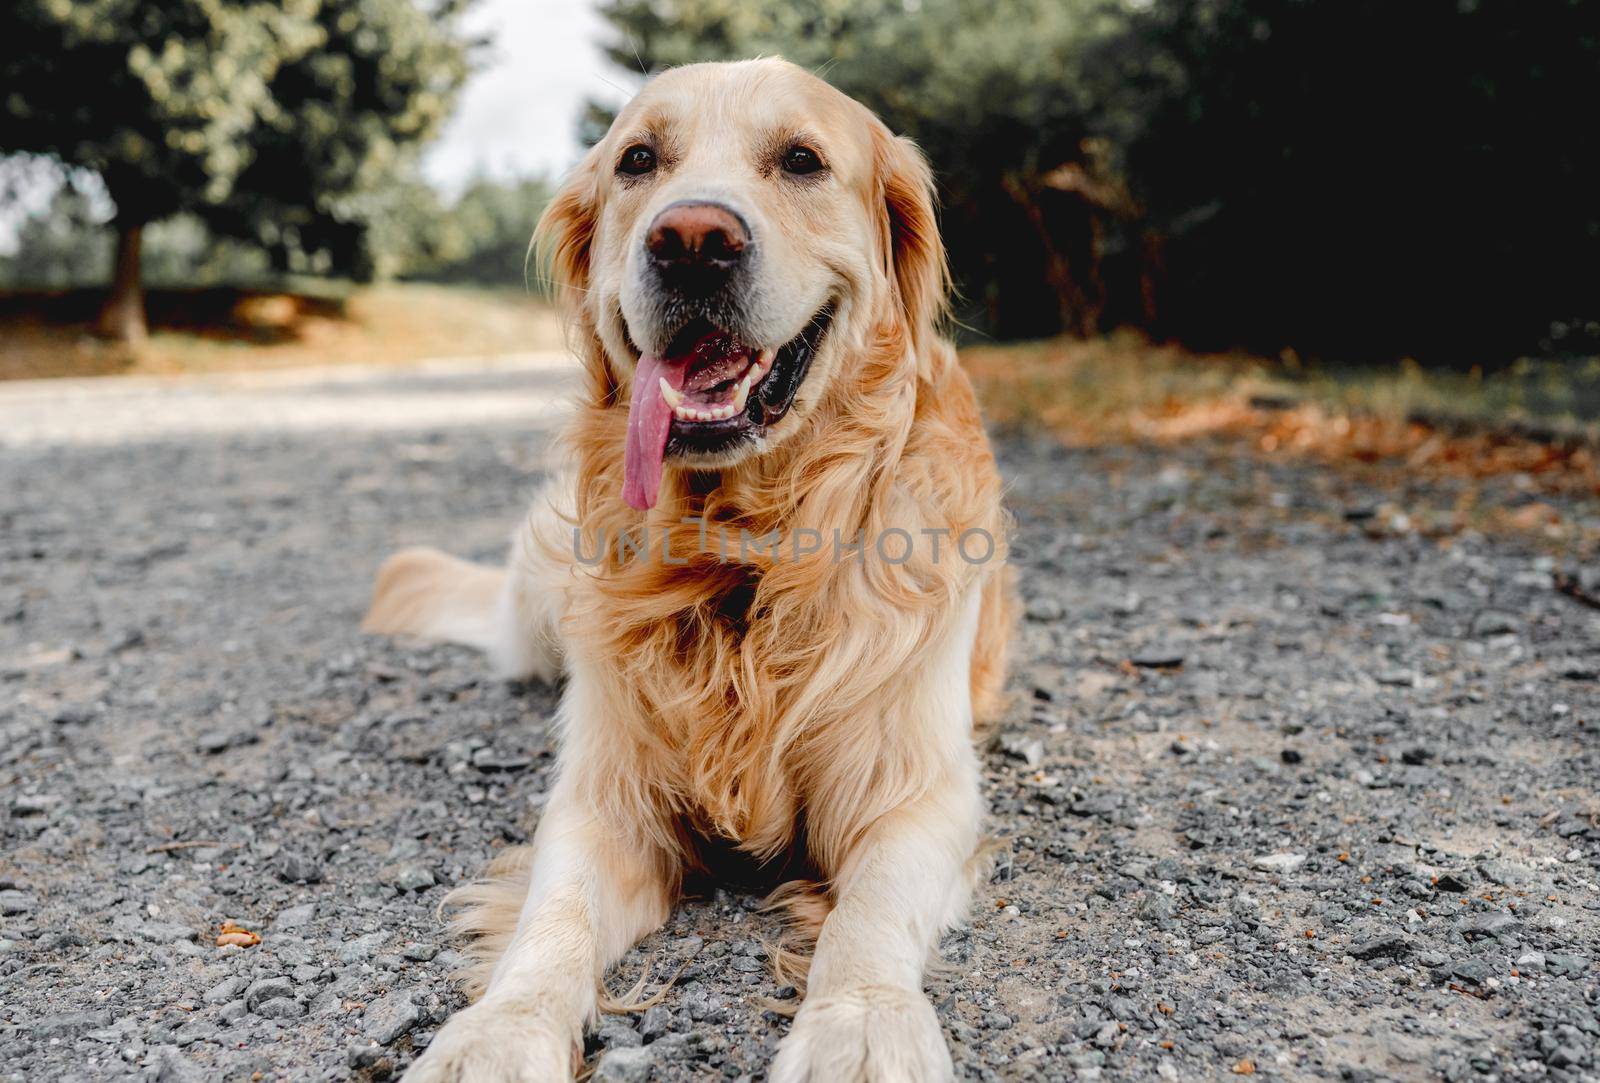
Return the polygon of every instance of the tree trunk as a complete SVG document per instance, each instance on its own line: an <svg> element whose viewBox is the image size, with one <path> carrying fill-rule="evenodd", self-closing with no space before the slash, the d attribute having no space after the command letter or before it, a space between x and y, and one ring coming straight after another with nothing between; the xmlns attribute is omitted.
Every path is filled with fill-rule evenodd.
<svg viewBox="0 0 1600 1083"><path fill-rule="evenodd" d="M1035 232L1045 257L1046 278L1057 297L1060 331L1082 338L1091 338L1097 329L1097 310L1092 306L1067 257L1056 242L1042 209L1024 182L1016 176L1008 173L1001 178L1002 187L1022 211Z"/></svg>
<svg viewBox="0 0 1600 1083"><path fill-rule="evenodd" d="M100 336L130 345L138 345L146 339L147 329L141 280L141 251L143 224L133 224L119 227L111 290L97 320L96 331Z"/></svg>

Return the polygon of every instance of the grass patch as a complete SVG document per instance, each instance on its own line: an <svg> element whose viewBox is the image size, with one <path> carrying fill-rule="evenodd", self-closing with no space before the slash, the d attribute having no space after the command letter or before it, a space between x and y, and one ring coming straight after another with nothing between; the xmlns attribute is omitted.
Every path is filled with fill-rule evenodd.
<svg viewBox="0 0 1600 1083"><path fill-rule="evenodd" d="M1496 374L1435 372L1406 364L1384 367L1310 367L1242 355L1199 355L1152 345L1135 336L1112 336L1092 341L1067 340L969 348L962 355L990 421L1001 428L1048 432L1069 444L1088 446L1123 441L1176 441L1201 437L1228 438L1264 454L1300 453L1337 463L1375 464L1390 472L1481 478L1518 475L1531 491L1562 492L1586 498L1600 497L1600 360L1522 362Z"/></svg>
<svg viewBox="0 0 1600 1083"><path fill-rule="evenodd" d="M146 302L152 329L148 342L136 349L95 339L86 332L101 297L95 290L0 294L0 379L214 372L350 363L401 363L432 358L484 356L562 348L563 341L558 318L547 304L521 291L498 291L410 283L358 288L333 282L275 289L219 288L150 291Z"/></svg>
<svg viewBox="0 0 1600 1083"><path fill-rule="evenodd" d="M1332 418L1341 416L1398 425L1414 421L1436 428L1496 430L1549 440L1600 443L1600 358L1554 361L1523 360L1497 373L1426 370L1411 362L1382 366L1306 366L1292 359L1272 360L1240 354L1198 355L1170 347L1151 345L1135 335L1116 335L1094 340L1061 340L965 349L962 358L979 389L990 418L997 423L1046 428L1069 440L1097 442L1116 438L1178 436L1225 426L1260 411L1314 409Z"/></svg>

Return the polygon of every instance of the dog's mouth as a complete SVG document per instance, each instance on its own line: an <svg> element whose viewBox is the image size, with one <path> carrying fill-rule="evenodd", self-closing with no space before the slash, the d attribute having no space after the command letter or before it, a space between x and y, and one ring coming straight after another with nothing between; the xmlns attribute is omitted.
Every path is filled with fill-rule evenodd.
<svg viewBox="0 0 1600 1083"><path fill-rule="evenodd" d="M831 322L833 308L831 303L818 312L799 335L776 350L762 350L741 341L735 334L701 317L691 320L675 334L661 357L643 355L637 359L631 399L625 465L624 497L631 506L642 510L654 506L658 493L663 460L667 456L718 455L755 438L787 414Z"/></svg>

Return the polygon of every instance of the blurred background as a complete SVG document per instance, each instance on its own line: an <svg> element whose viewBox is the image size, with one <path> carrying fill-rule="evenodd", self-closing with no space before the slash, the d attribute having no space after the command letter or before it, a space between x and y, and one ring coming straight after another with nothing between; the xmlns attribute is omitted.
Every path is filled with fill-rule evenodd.
<svg viewBox="0 0 1600 1083"><path fill-rule="evenodd" d="M693 61L778 53L815 70L924 146L939 176L944 232L961 292L959 333L997 419L1038 416L1053 425L1192 423L1197 402L1230 418L1285 403L1398 423L1493 424L1566 439L1592 439L1600 405L1600 131L1589 114L1600 77L1600 9L1582 0L836 0L284 0L13 0L0 22L0 378L83 375L489 354L560 345L526 243L550 190L651 71Z"/></svg>

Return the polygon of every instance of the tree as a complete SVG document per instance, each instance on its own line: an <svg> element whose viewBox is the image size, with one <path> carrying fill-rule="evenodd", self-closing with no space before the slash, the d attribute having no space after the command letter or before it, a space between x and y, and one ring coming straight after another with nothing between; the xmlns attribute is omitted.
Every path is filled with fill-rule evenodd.
<svg viewBox="0 0 1600 1083"><path fill-rule="evenodd" d="M1093 331L1127 323L1198 346L1473 362L1507 361L1526 351L1600 352L1600 129L1580 111L1600 84L1600 27L1593 0L1136 0L610 0L601 9L615 31L607 51L622 70L778 53L819 72L925 147L941 183L944 235L961 290L981 307L964 314L1004 337Z"/></svg>
<svg viewBox="0 0 1600 1083"><path fill-rule="evenodd" d="M417 179L386 186L369 210L373 256L377 272L385 277L518 288L524 285L531 271L527 254L534 227L551 194L548 185L539 178L504 181L481 179L474 182L452 203L446 203L432 187Z"/></svg>
<svg viewBox="0 0 1600 1083"><path fill-rule="evenodd" d="M1600 317L1600 129L1580 112L1600 84L1600 20L1590 0L1426 0L1397 4L1383 0L1156 0L1103 48L1104 82L1126 100L1112 134L1120 168L1166 244L1168 326L1191 343L1275 351L1287 345L1345 356L1407 356L1461 364L1504 361L1538 348L1552 328L1595 327Z"/></svg>
<svg viewBox="0 0 1600 1083"><path fill-rule="evenodd" d="M451 0L424 8L412 0L321 0L315 18L323 44L279 66L268 87L280 108L257 125L251 136L252 158L236 179L227 198L201 211L217 231L249 238L265 247L279 271L294 269L294 260L321 253L327 269L366 280L377 268L367 240L368 227L393 186L408 184L414 153L447 118L467 73L471 43L445 31L465 1Z"/></svg>
<svg viewBox="0 0 1600 1083"><path fill-rule="evenodd" d="M1098 103L1081 62L1092 44L1120 30L1125 17L1121 9L1102 0L833 0L610 0L601 10L616 32L607 52L619 68L652 70L695 61L779 54L818 73L877 112L892 128L918 141L935 166L944 203L943 233L964 292L990 327L1008 335L1046 334L1062 328L1088 333L1098 326L1107 299L1096 285L1102 253L1093 220L1120 212L1120 189L1104 177L1093 125Z"/></svg>
<svg viewBox="0 0 1600 1083"><path fill-rule="evenodd" d="M410 0L16 0L0 8L0 33L8 42L0 67L0 150L44 153L99 173L115 207L117 239L112 286L98 325L105 334L135 342L145 334L139 271L143 227L186 208L206 216L217 229L258 236L274 212L306 225L314 239L353 251L354 206L358 191L397 159L401 148L430 136L464 75L466 44L454 34L458 0L444 0L422 10Z"/></svg>

